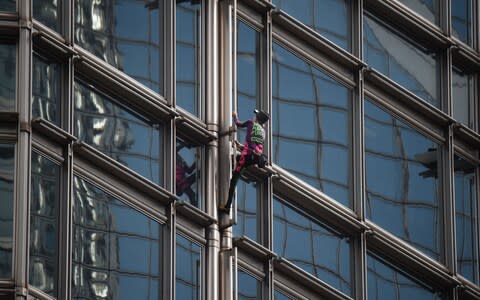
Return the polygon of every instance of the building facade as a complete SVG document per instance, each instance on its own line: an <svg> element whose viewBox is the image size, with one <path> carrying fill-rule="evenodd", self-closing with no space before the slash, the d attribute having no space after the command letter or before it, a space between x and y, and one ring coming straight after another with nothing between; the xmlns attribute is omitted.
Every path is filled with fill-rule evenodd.
<svg viewBox="0 0 480 300"><path fill-rule="evenodd" d="M0 299L175 299L184 300L276 299L480 299L479 231L479 136L480 4L471 0L0 0ZM242 120L251 118L255 107L270 112L265 147L270 164L265 168L250 167L242 176L230 216L216 210L226 199L230 176L238 151L233 140L242 141L246 131L232 127L231 112L236 111Z"/></svg>

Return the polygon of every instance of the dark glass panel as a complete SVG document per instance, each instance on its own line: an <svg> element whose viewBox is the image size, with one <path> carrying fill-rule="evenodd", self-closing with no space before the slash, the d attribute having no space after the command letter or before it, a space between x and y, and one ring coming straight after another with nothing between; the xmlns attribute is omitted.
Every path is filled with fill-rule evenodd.
<svg viewBox="0 0 480 300"><path fill-rule="evenodd" d="M186 201L196 207L201 208L202 203L201 174L202 170L201 157L202 147L197 145L192 144L185 140L177 138L176 151L176 193L179 199Z"/></svg>
<svg viewBox="0 0 480 300"><path fill-rule="evenodd" d="M274 292L274 300L293 300L293 299L276 290Z"/></svg>
<svg viewBox="0 0 480 300"><path fill-rule="evenodd" d="M322 191L344 205L350 206L351 178L352 135L351 130L352 108L351 102L352 94L350 90L313 66L308 64L280 46L273 44L273 91L272 124L273 143L272 147L273 161L296 176Z"/></svg>
<svg viewBox="0 0 480 300"><path fill-rule="evenodd" d="M258 300L262 299L261 292L261 282L256 279L252 276L245 272L239 270L237 274L238 274L238 300Z"/></svg>
<svg viewBox="0 0 480 300"><path fill-rule="evenodd" d="M0 43L0 110L12 111L15 110L16 86L16 45L12 44Z"/></svg>
<svg viewBox="0 0 480 300"><path fill-rule="evenodd" d="M439 17L439 0L397 0L404 4L411 9L420 15L428 20L433 23L438 23Z"/></svg>
<svg viewBox="0 0 480 300"><path fill-rule="evenodd" d="M58 256L58 216L59 212L58 208L60 197L60 167L51 161L32 151L31 180L30 228L29 268L30 266L29 281L30 284L46 293L55 297L57 292Z"/></svg>
<svg viewBox="0 0 480 300"><path fill-rule="evenodd" d="M162 184L163 164L162 154L163 132L163 126L149 123L97 91L79 82L75 82L75 133L79 139L101 151L115 160L137 172L157 184Z"/></svg>
<svg viewBox="0 0 480 300"><path fill-rule="evenodd" d="M346 237L341 236L322 224L298 212L277 199L274 199L273 208L274 219L273 222L273 229L274 251L279 255L287 259L299 267L308 272L346 294L351 295L352 290L351 252L350 239Z"/></svg>
<svg viewBox="0 0 480 300"><path fill-rule="evenodd" d="M237 202L237 224L233 228L235 236L246 236L255 241L258 241L257 230L257 202L258 204L257 195L257 186L256 182L247 183L243 180L239 180L237 187L237 192L236 196Z"/></svg>
<svg viewBox="0 0 480 300"><path fill-rule="evenodd" d="M463 42L471 46L473 42L473 30L472 26L473 14L473 5L472 0L451 0L451 14L452 34Z"/></svg>
<svg viewBox="0 0 480 300"><path fill-rule="evenodd" d="M0 144L0 226L0 278L5 279L10 279L12 276L12 258L13 236L13 211L14 189L14 172L15 166L14 153L15 149L14 145L6 144Z"/></svg>
<svg viewBox="0 0 480 300"><path fill-rule="evenodd" d="M419 133L415 129L374 105L366 99L364 108L365 116L366 178L367 195L366 212L368 218L400 238L437 260L441 258L443 236L442 215L439 180L440 158L440 145Z"/></svg>
<svg viewBox="0 0 480 300"><path fill-rule="evenodd" d="M199 300L202 298L200 294L201 290L200 284L201 282L202 266L201 262L202 254L202 249L200 246L178 234L177 233L176 246L176 299L183 300Z"/></svg>
<svg viewBox="0 0 480 300"><path fill-rule="evenodd" d="M0 10L3 11L16 11L16 0L1 0L0 3Z"/></svg>
<svg viewBox="0 0 480 300"><path fill-rule="evenodd" d="M39 21L46 25L52 29L60 33L61 32L62 14L62 5L63 1L55 0L33 0L33 17Z"/></svg>
<svg viewBox="0 0 480 300"><path fill-rule="evenodd" d="M474 109L474 76L469 74L464 73L456 68L453 68L452 73L452 97L453 117L457 120L472 128L474 127L474 119L473 115Z"/></svg>
<svg viewBox="0 0 480 300"><path fill-rule="evenodd" d="M60 66L57 64L44 59L38 55L34 54L33 57L32 84L32 94L33 98L32 111L32 117L35 118L40 117L49 121L60 126L60 108L59 108L61 96L61 90L60 81L61 79Z"/></svg>

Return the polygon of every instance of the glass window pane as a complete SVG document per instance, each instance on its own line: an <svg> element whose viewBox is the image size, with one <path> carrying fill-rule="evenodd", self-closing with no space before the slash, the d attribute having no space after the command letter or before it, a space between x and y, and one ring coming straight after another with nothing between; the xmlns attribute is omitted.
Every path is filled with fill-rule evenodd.
<svg viewBox="0 0 480 300"><path fill-rule="evenodd" d="M47 120L55 124L60 125L60 108L59 108L61 96L60 74L60 65L47 60L38 55L34 54L33 57L32 84L32 94L33 98L32 111L32 117L35 118L39 117Z"/></svg>
<svg viewBox="0 0 480 300"><path fill-rule="evenodd" d="M239 180L237 187L236 200L237 198L237 224L233 227L234 235L237 236L246 236L255 241L259 241L257 233L257 207L258 203L257 196L257 182L251 182L249 183L243 180Z"/></svg>
<svg viewBox="0 0 480 300"><path fill-rule="evenodd" d="M366 213L368 218L393 234L406 241L433 258L439 260L443 238L443 221L441 209L440 184L438 176L441 165L440 161L441 154L440 145L419 133L415 129L374 105L366 99L364 108L365 114L366 180L367 194Z"/></svg>
<svg viewBox="0 0 480 300"><path fill-rule="evenodd" d="M239 270L237 274L238 274L238 300L258 300L262 299L261 290L261 282L252 276L245 272Z"/></svg>
<svg viewBox="0 0 480 300"><path fill-rule="evenodd" d="M280 9L284 11L327 38L347 51L351 51L351 0L273 0L273 3Z"/></svg>
<svg viewBox="0 0 480 300"><path fill-rule="evenodd" d="M201 158L202 146L194 145L177 137L176 152L176 194L180 199L188 202L194 206L200 208L202 204L201 175Z"/></svg>
<svg viewBox="0 0 480 300"><path fill-rule="evenodd" d="M162 294L162 265L163 257L162 250L163 242L162 225L130 207L79 177L74 177L73 222L73 245L72 299L118 299L122 300L139 299L157 300Z"/></svg>
<svg viewBox="0 0 480 300"><path fill-rule="evenodd" d="M201 262L202 254L202 250L200 246L193 242L187 239L181 235L177 234L176 243L176 299L183 300L199 300L202 298L200 294L201 290L200 286L202 273L202 266Z"/></svg>
<svg viewBox="0 0 480 300"><path fill-rule="evenodd" d="M351 257L351 246L349 237L343 237L333 231L322 224L298 212L277 199L274 199L273 208L274 219L273 222L273 231L274 251L279 255L289 260L299 267L308 272L346 294L351 296L352 290Z"/></svg>
<svg viewBox="0 0 480 300"><path fill-rule="evenodd" d="M421 49L389 29L382 23L369 15L364 15L364 58L368 64L425 101L438 108L441 106L440 99L440 65L438 56L425 50Z"/></svg>
<svg viewBox="0 0 480 300"><path fill-rule="evenodd" d="M16 86L16 45L12 44L0 43L0 110L4 110L11 111L15 110Z"/></svg>
<svg viewBox="0 0 480 300"><path fill-rule="evenodd" d="M0 10L5 11L16 11L16 0L1 0L0 3Z"/></svg>
<svg viewBox="0 0 480 300"><path fill-rule="evenodd" d="M352 108L351 102L352 96L351 90L339 83L316 68L302 60L275 43L273 49L273 90L272 125L273 143L272 147L273 161L296 176L322 191L339 202L346 206L350 206L351 178L352 135L351 130Z"/></svg>
<svg viewBox="0 0 480 300"><path fill-rule="evenodd" d="M142 1L132 0L124 0L120 1L110 0L101 1L91 0L75 0L75 42L108 63L134 78L158 93L163 94L163 0Z"/></svg>
<svg viewBox="0 0 480 300"><path fill-rule="evenodd" d="M274 300L293 300L293 299L276 290L274 292Z"/></svg>
<svg viewBox="0 0 480 300"><path fill-rule="evenodd" d="M431 22L437 24L439 19L439 0L397 0L402 3Z"/></svg>
<svg viewBox="0 0 480 300"><path fill-rule="evenodd" d="M163 184L163 162L162 145L163 125L157 125L149 123L97 91L79 82L75 82L75 109L74 116L76 136L81 140L142 175L148 179L158 184Z"/></svg>
<svg viewBox="0 0 480 300"><path fill-rule="evenodd" d="M478 241L476 228L477 220L477 192L475 170L475 166L459 156L455 155L454 165L455 169L454 183L455 191L455 208L457 259L457 271L463 276L473 282L478 283L479 280L478 275L479 266L478 261Z"/></svg>
<svg viewBox="0 0 480 300"><path fill-rule="evenodd" d="M469 74L464 73L456 68L452 68L452 95L453 117L457 120L472 128L474 127L474 117L473 119L474 111L474 76Z"/></svg>
<svg viewBox="0 0 480 300"><path fill-rule="evenodd" d="M194 115L199 116L200 114L199 104L200 100L200 84L201 54L201 1L196 0L192 1L180 0L176 0L176 93L176 104Z"/></svg>
<svg viewBox="0 0 480 300"><path fill-rule="evenodd" d="M472 45L473 41L473 30L472 26L473 14L473 5L472 0L452 0L451 3L451 14L452 34L463 42L468 45Z"/></svg>
<svg viewBox="0 0 480 300"><path fill-rule="evenodd" d="M382 300L386 299L393 300L409 300L413 299L418 300L438 300L443 299L442 295L420 284L419 282L388 265L371 255L367 255L367 265L368 271L367 275L368 291L368 300Z"/></svg>
<svg viewBox="0 0 480 300"><path fill-rule="evenodd" d="M14 189L14 172L15 166L14 153L15 149L14 145L6 144L0 144L0 226L0 278L4 279L8 279L12 278L12 258L13 236L13 211Z"/></svg>
<svg viewBox="0 0 480 300"><path fill-rule="evenodd" d="M42 291L55 297L57 290L57 276L58 268L57 264L58 256L58 209L60 197L60 167L49 160L32 151L31 180L30 228L29 268L30 266L29 283Z"/></svg>
<svg viewBox="0 0 480 300"><path fill-rule="evenodd" d="M33 17L47 26L56 31L60 33L61 31L61 27L62 17L61 13L62 9L62 1L54 0L33 0Z"/></svg>

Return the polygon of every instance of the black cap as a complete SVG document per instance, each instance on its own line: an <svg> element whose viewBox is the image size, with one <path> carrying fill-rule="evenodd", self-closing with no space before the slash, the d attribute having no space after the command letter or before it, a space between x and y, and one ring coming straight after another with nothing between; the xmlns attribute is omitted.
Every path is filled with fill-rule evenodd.
<svg viewBox="0 0 480 300"><path fill-rule="evenodd" d="M267 122L270 118L269 114L268 113L261 110L255 109L254 112L256 115L258 122L262 124Z"/></svg>

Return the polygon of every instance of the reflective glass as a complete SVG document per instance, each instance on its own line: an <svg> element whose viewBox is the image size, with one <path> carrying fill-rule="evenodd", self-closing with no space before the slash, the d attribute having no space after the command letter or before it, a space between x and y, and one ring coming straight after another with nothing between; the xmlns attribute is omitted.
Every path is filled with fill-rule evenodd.
<svg viewBox="0 0 480 300"><path fill-rule="evenodd" d="M255 241L258 241L257 228L257 186L256 182L247 183L243 180L239 180L237 186L237 191L236 195L237 203L237 222L233 229L235 236L246 236Z"/></svg>
<svg viewBox="0 0 480 300"><path fill-rule="evenodd" d="M106 0L102 1L92 0L75 0L75 42L108 63L134 78L158 93L163 94L163 0L142 1L134 0Z"/></svg>
<svg viewBox="0 0 480 300"><path fill-rule="evenodd" d="M474 109L474 76L469 74L464 73L456 68L452 68L452 97L453 117L457 120L472 128L474 127L474 119L473 115Z"/></svg>
<svg viewBox="0 0 480 300"><path fill-rule="evenodd" d="M3 110L11 111L15 110L16 86L16 45L14 44L0 43L0 111Z"/></svg>
<svg viewBox="0 0 480 300"><path fill-rule="evenodd" d="M15 166L14 153L15 149L14 145L6 144L0 144L0 226L0 278L4 279L8 279L12 277L12 258L13 236L13 211L14 189L14 170Z"/></svg>
<svg viewBox="0 0 480 300"><path fill-rule="evenodd" d="M176 243L176 299L183 300L198 300L202 299L201 294L201 287L200 285L201 281L202 267L201 258L202 256L201 251L201 247L195 243L187 239L181 235L177 234Z"/></svg>
<svg viewBox="0 0 480 300"><path fill-rule="evenodd" d="M420 48L415 45L391 30L382 23L369 15L364 15L364 58L369 65L433 106L440 108L440 68L439 57L435 54Z"/></svg>
<svg viewBox="0 0 480 300"><path fill-rule="evenodd" d="M478 242L476 226L477 222L477 200L478 196L477 192L475 170L475 166L459 156L455 155L454 165L455 169L454 183L455 191L456 240L457 270L461 275L473 282L478 283L479 279L478 246Z"/></svg>
<svg viewBox="0 0 480 300"><path fill-rule="evenodd" d="M472 26L473 16L473 5L472 0L451 0L451 14L452 34L463 42L471 46L473 42L473 30Z"/></svg>
<svg viewBox="0 0 480 300"><path fill-rule="evenodd" d="M58 208L60 197L60 167L51 161L32 151L31 180L30 228L29 268L30 266L29 283L42 291L55 297L57 289L57 280L58 268L57 264L58 256Z"/></svg>
<svg viewBox="0 0 480 300"><path fill-rule="evenodd" d="M342 236L316 221L298 212L277 199L273 200L273 212L274 216L273 225L273 232L274 250L278 255L287 259L299 267L346 294L351 295L352 284L351 263L351 252L350 239Z"/></svg>
<svg viewBox="0 0 480 300"><path fill-rule="evenodd" d="M32 85L32 95L33 97L32 112L33 119L39 117L49 121L58 125L60 125L60 110L59 108L61 96L60 75L60 65L57 64L44 59L38 55L34 54L33 56Z"/></svg>
<svg viewBox="0 0 480 300"><path fill-rule="evenodd" d="M368 300L383 300L387 299L392 300L438 300L443 299L442 295L422 285L414 279L405 274L384 263L380 260L368 254L367 259L367 266L368 270L367 274L368 292Z"/></svg>
<svg viewBox="0 0 480 300"><path fill-rule="evenodd" d="M16 11L16 0L1 0L0 3L0 10L5 11Z"/></svg>
<svg viewBox="0 0 480 300"><path fill-rule="evenodd" d="M351 0L273 0L273 3L280 9L284 11L327 38L347 51L351 51Z"/></svg>
<svg viewBox="0 0 480 300"><path fill-rule="evenodd" d="M57 32L61 32L61 27L62 17L61 13L62 5L61 7L62 1L56 0L32 0L33 10L33 17Z"/></svg>
<svg viewBox="0 0 480 300"><path fill-rule="evenodd" d="M273 49L273 83L272 128L273 142L272 147L273 161L296 176L327 194L345 206L350 206L351 180L352 134L351 125L352 113L352 91L318 69L302 60L275 43Z"/></svg>
<svg viewBox="0 0 480 300"><path fill-rule="evenodd" d="M200 208L202 203L201 176L201 154L202 146L194 145L177 137L176 152L176 194L180 199L188 202L194 206Z"/></svg>
<svg viewBox="0 0 480 300"><path fill-rule="evenodd" d="M397 0L404 4L411 9L420 15L428 20L433 23L438 23L439 17L439 0Z"/></svg>
<svg viewBox="0 0 480 300"><path fill-rule="evenodd" d="M261 283L257 279L245 272L239 270L237 274L238 274L238 295L237 300L258 300L262 299L261 292Z"/></svg>
<svg viewBox="0 0 480 300"><path fill-rule="evenodd" d="M78 138L119 162L137 172L157 184L161 184L163 180L163 162L162 145L163 125L151 124L97 91L79 82L75 82L75 110L74 114L75 128L75 133Z"/></svg>
<svg viewBox="0 0 480 300"><path fill-rule="evenodd" d="M200 116L200 81L201 59L201 0L176 0L176 104L196 116Z"/></svg>
<svg viewBox="0 0 480 300"><path fill-rule="evenodd" d="M293 300L293 299L276 290L274 292L274 300Z"/></svg>
<svg viewBox="0 0 480 300"><path fill-rule="evenodd" d="M162 225L130 207L79 177L74 177L73 222L73 244L72 299L118 299L122 300L141 299L155 300L160 299L162 292L162 265L163 257L162 250L163 242Z"/></svg>
<svg viewBox="0 0 480 300"><path fill-rule="evenodd" d="M364 108L365 116L366 180L367 196L366 211L367 217L393 234L406 241L433 258L439 260L441 255L443 236L443 222L441 205L439 171L441 167L440 159L441 155L440 145L419 133L415 129L374 105L366 99Z"/></svg>

